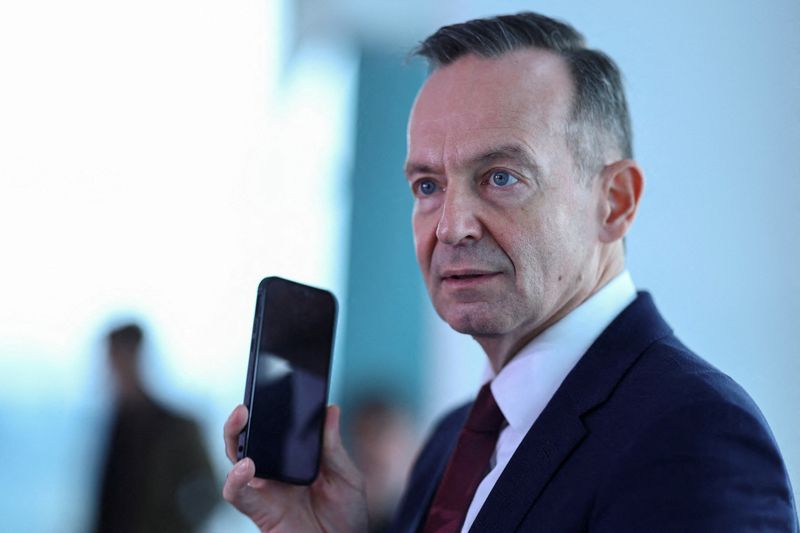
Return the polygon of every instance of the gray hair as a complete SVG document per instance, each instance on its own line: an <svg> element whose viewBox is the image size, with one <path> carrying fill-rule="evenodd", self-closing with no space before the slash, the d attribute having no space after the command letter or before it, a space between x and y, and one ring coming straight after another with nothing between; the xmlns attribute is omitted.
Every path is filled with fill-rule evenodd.
<svg viewBox="0 0 800 533"><path fill-rule="evenodd" d="M565 126L566 141L583 176L591 176L603 166L605 157L611 152L623 158L633 158L632 134L629 114L620 71L614 61L603 52L587 48L583 35L568 24L531 12L475 20L442 27L422 42L412 53L428 60L431 71L447 65L468 54L474 54L487 58L497 57L509 52L527 48L538 48L554 52L565 60L570 70L575 88L575 94L569 121Z"/></svg>

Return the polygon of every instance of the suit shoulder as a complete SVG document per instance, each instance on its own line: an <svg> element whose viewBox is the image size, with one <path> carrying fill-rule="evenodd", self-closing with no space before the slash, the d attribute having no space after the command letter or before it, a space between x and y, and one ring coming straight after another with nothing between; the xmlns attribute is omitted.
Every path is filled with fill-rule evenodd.
<svg viewBox="0 0 800 533"><path fill-rule="evenodd" d="M650 449L649 443L639 448L639 444L662 440L676 445L680 443L688 448L727 441L735 435L739 443L756 439L761 449L768 450L773 457L780 457L774 437L765 418L753 400L734 380L694 353L673 336L669 335L651 343L620 380L608 400L584 418L588 428L599 438L614 446L622 456L628 451Z"/></svg>
<svg viewBox="0 0 800 533"><path fill-rule="evenodd" d="M706 405L727 406L734 410L749 413L766 425L766 421L755 403L745 390L733 379L688 348L672 334L651 344L631 371L630 378L634 381L641 381L640 386L646 386L651 390L650 397L660 397L667 400L673 411L689 405Z"/></svg>
<svg viewBox="0 0 800 533"><path fill-rule="evenodd" d="M605 464L605 481L598 489L592 521L598 525L626 521L636 530L757 530L761 531L796 530L793 496L783 460L765 418L749 395L731 378L684 346L678 339L670 335L651 344L620 382L602 422L598 419L589 422L606 449L613 443L614 458ZM669 513L659 517L658 509L664 509L664 501L668 501ZM624 418L624 431L614 430Z"/></svg>

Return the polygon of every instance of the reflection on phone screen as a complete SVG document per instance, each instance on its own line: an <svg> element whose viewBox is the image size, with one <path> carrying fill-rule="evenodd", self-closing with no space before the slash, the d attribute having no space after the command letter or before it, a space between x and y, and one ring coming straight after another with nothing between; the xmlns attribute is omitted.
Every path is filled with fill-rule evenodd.
<svg viewBox="0 0 800 533"><path fill-rule="evenodd" d="M308 482L315 477L318 464L325 411L335 309L335 303L328 292L273 278L266 287L252 395L248 455L254 458L257 470L272 478Z"/></svg>

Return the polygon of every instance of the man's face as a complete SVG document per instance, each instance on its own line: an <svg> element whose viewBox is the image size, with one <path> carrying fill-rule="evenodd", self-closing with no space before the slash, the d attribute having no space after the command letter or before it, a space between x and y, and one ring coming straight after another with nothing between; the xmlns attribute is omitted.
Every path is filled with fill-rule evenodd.
<svg viewBox="0 0 800 533"><path fill-rule="evenodd" d="M415 197L413 220L416 255L436 311L457 331L475 336L479 341L490 339L523 340L554 322L588 295L587 290L596 280L599 261L598 226L600 222L597 179L582 185L573 156L565 141L565 129L571 108L573 85L565 62L552 53L530 49L491 59L468 55L434 72L420 91L409 121L406 173Z"/></svg>

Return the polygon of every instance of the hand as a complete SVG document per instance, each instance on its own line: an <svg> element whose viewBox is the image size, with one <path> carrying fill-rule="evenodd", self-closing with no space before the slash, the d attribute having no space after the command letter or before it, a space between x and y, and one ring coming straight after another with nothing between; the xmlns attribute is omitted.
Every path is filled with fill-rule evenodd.
<svg viewBox="0 0 800 533"><path fill-rule="evenodd" d="M255 478L255 465L249 457L236 463L236 453L239 435L246 424L248 414L246 406L238 405L223 426L227 456L235 465L228 474L223 490L223 497L254 522L262 532L309 532L314 531L337 532L359 532L367 530L366 500L362 476L353 464L342 445L339 430L340 410L335 406L328 406L324 430L322 455L319 475L310 486L296 486L277 481Z"/></svg>

